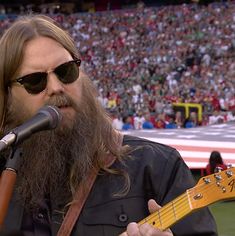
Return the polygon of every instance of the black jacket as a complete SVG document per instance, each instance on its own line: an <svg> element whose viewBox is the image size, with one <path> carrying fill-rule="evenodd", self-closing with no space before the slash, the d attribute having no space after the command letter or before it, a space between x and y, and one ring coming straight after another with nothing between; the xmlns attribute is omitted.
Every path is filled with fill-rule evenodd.
<svg viewBox="0 0 235 236"><path fill-rule="evenodd" d="M134 221L138 222L149 215L147 207L147 202L150 198L154 198L159 205L164 205L186 191L186 189L190 188L195 185L193 178L190 171L176 150L170 147L139 138L128 136L124 136L123 145L128 145L136 149L131 153L131 158L127 158L124 165L116 161L111 168L121 168L128 172L130 177L131 185L130 191L123 197L116 197L115 193L119 192L124 183L124 178L116 175L98 175L94 185L84 206L77 223L73 230L73 235L88 236L116 236L125 231L127 224ZM62 216L53 210L56 206L45 204L36 212L30 216L25 214L22 206L12 199L12 200L6 220L6 230L24 230L25 235L56 235L62 221ZM213 236L217 235L215 222L208 209L204 208L182 219L171 228L175 236L194 236L198 235L205 236Z"/></svg>

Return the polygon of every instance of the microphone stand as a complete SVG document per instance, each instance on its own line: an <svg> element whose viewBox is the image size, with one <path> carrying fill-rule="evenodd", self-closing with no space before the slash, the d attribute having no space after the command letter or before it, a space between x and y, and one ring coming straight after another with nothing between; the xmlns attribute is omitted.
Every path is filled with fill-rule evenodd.
<svg viewBox="0 0 235 236"><path fill-rule="evenodd" d="M12 195L14 189L15 181L16 183L17 172L20 162L20 156L22 156L22 153L21 148L13 148L9 156L6 164L5 169L2 173L0 179L0 229L4 228L3 227L5 217L7 213L8 208Z"/></svg>

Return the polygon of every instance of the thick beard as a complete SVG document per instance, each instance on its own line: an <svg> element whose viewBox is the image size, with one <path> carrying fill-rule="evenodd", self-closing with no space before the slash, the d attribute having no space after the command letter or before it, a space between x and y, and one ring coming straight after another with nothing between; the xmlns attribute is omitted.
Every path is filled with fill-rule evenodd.
<svg viewBox="0 0 235 236"><path fill-rule="evenodd" d="M21 164L18 171L17 186L16 190L19 194L21 199L25 201L27 209L31 209L39 206L40 202L46 197L53 199L53 203L59 208L69 203L72 199L73 192L81 182L82 182L86 179L87 173L93 166L93 160L95 153L91 145L94 141L94 137L93 133L96 127L97 119L97 114L92 113L96 109L91 109L87 104L83 102L78 106L71 101L68 97L61 95L62 96L53 97L47 104L60 106L66 104L72 105L76 112L76 116L71 126L60 128L50 131L44 131L34 134L22 144L23 154ZM14 116L14 122L8 123L8 128L15 127L16 123L22 122L22 118L20 110L15 108L17 106L10 106L8 118Z"/></svg>

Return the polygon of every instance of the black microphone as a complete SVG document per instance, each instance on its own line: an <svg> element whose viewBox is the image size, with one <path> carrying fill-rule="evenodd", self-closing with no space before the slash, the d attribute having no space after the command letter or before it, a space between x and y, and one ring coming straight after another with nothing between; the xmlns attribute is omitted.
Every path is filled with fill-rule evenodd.
<svg viewBox="0 0 235 236"><path fill-rule="evenodd" d="M58 108L54 106L44 106L31 118L27 121L21 125L17 127L12 130L0 140L0 151L4 150L4 149L10 145L14 144L18 144L22 142L26 139L30 137L33 133L44 130L48 130L56 128L60 122L62 118Z"/></svg>

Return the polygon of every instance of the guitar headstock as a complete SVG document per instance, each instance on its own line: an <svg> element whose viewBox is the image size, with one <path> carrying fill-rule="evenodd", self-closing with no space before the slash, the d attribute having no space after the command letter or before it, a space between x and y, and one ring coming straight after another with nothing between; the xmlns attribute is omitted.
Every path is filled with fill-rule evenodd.
<svg viewBox="0 0 235 236"><path fill-rule="evenodd" d="M226 170L203 177L199 180L196 186L186 191L189 198L190 204L190 208L195 209L201 208L217 201L235 198L235 168L233 167L234 168L229 168Z"/></svg>

